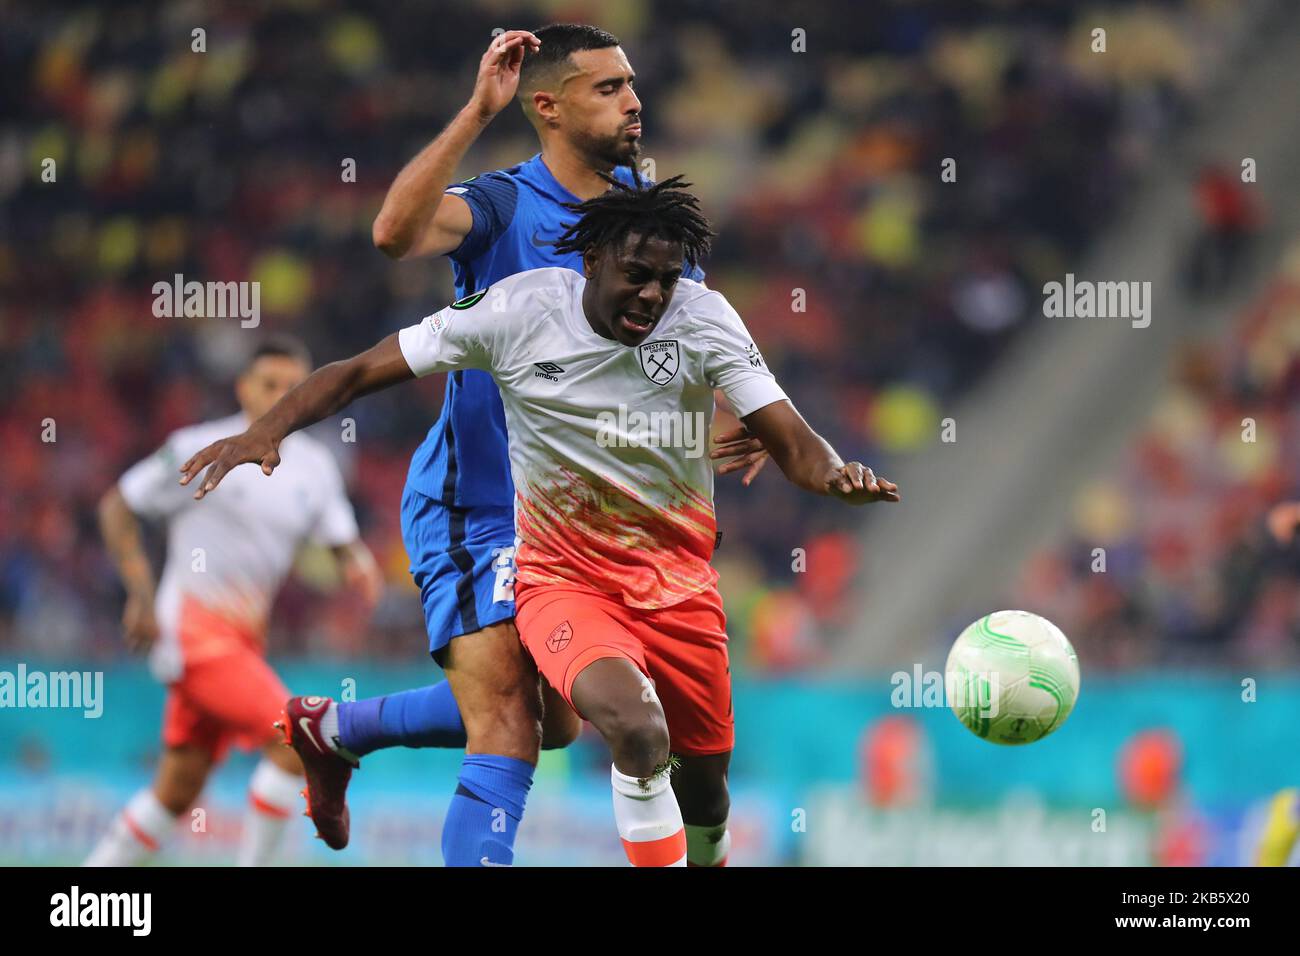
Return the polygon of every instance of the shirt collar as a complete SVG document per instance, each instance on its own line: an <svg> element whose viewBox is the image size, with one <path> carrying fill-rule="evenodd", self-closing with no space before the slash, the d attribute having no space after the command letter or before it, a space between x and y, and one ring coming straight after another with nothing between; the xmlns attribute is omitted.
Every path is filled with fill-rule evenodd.
<svg viewBox="0 0 1300 956"><path fill-rule="evenodd" d="M526 162L525 166L529 171L531 178L548 194L562 202L571 203L579 203L583 201L558 181L545 163L540 152ZM619 176L620 169L626 171L628 167L615 167L611 175L623 182L630 183L627 175Z"/></svg>

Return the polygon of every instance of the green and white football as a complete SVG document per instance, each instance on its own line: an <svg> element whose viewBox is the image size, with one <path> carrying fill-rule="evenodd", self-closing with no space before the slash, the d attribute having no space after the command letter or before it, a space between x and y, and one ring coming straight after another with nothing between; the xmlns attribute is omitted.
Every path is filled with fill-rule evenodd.
<svg viewBox="0 0 1300 956"><path fill-rule="evenodd" d="M982 739L998 744L1013 745L1032 743L1055 731L1064 723L1074 707L1080 687L1080 675L1076 653L1061 630L1042 616L1019 610L1002 610L986 615L966 628L956 639L946 662L946 676L949 704L961 723Z"/></svg>

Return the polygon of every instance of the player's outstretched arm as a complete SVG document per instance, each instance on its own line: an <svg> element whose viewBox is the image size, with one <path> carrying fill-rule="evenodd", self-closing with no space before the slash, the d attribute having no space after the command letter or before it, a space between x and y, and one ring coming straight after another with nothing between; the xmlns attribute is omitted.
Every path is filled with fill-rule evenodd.
<svg viewBox="0 0 1300 956"><path fill-rule="evenodd" d="M495 36L481 60L474 91L467 105L430 144L405 166L388 191L383 205L372 227L372 238L376 247L395 260L447 254L459 246L473 226L472 212L464 199L443 194L468 149L496 114L505 107L516 94L525 49L538 49L541 41L529 31L513 30Z"/></svg>
<svg viewBox="0 0 1300 956"><path fill-rule="evenodd" d="M147 650L159 635L154 610L155 586L153 573L148 556L144 548L139 522L116 484L102 496L98 509L99 527L109 555L119 574L126 592L126 604L123 615L123 628L127 645L132 650Z"/></svg>
<svg viewBox="0 0 1300 956"><path fill-rule="evenodd" d="M333 414L357 398L415 377L400 349L397 334L392 334L365 352L351 358L321 367L287 394L242 434L214 442L192 457L181 466L180 484L187 485L203 468L209 468L193 497L200 499L218 485L226 473L239 464L258 462L268 476L280 462L278 446L286 436Z"/></svg>
<svg viewBox="0 0 1300 956"><path fill-rule="evenodd" d="M871 469L858 462L844 463L832 447L811 428L787 399L767 405L741 419L747 429L761 440L779 467L791 482L809 491L842 499L851 504L863 504L875 501L901 501L896 485L884 478L876 478Z"/></svg>

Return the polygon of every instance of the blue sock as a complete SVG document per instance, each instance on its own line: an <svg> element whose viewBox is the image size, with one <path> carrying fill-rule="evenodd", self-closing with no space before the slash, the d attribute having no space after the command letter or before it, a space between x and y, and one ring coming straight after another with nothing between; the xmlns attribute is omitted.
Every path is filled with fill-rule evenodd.
<svg viewBox="0 0 1300 956"><path fill-rule="evenodd" d="M482 754L465 755L458 779L459 783L443 824L442 849L446 866L512 865L514 840L534 774L533 765L515 758Z"/></svg>
<svg viewBox="0 0 1300 956"><path fill-rule="evenodd" d="M358 757L376 750L395 746L461 748L466 745L466 731L448 680L437 684L380 697L338 704L339 744Z"/></svg>

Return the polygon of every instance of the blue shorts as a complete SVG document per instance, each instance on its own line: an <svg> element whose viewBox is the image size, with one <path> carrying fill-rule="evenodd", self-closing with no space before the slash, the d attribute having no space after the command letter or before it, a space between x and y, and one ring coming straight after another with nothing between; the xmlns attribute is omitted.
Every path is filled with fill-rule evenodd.
<svg viewBox="0 0 1300 956"><path fill-rule="evenodd" d="M401 527L414 581L420 589L431 653L435 656L454 638L515 617L514 589L515 569L515 537L513 509L508 507L450 507L409 487L404 492L401 508Z"/></svg>

